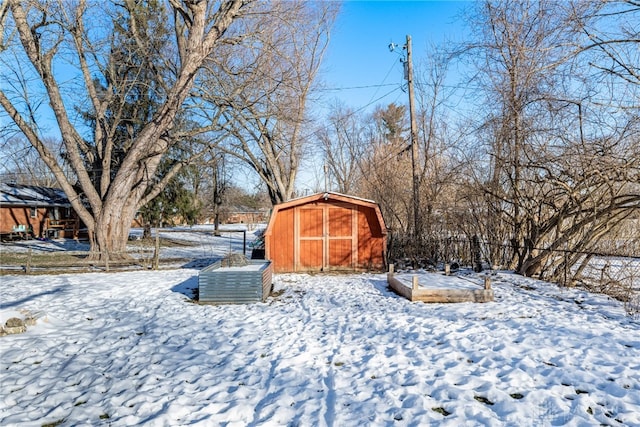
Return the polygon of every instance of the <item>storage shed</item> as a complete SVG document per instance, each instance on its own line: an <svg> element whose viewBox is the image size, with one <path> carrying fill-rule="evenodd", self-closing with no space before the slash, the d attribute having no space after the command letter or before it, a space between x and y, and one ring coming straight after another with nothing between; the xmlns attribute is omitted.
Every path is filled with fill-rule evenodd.
<svg viewBox="0 0 640 427"><path fill-rule="evenodd" d="M325 192L292 200L275 206L264 234L265 242L265 258L272 262L274 272L320 271L341 270L383 270L385 266L387 231L378 205L373 201L332 192Z"/></svg>

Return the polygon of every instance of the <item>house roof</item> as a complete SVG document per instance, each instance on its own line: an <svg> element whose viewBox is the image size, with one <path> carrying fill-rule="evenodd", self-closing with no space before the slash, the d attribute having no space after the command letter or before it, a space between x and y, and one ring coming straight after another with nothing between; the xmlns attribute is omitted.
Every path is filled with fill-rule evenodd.
<svg viewBox="0 0 640 427"><path fill-rule="evenodd" d="M70 203L64 192L58 188L43 187L37 186L8 183L0 183L0 205L5 206L18 206L41 207L47 206L56 207L69 207Z"/></svg>
<svg viewBox="0 0 640 427"><path fill-rule="evenodd" d="M370 208L374 210L383 234L388 233L378 204L374 201L354 196L333 192L323 192L298 198L287 201L274 206L270 219L265 232L265 235L271 234L273 223L278 211L292 207L314 202L322 200L327 201L331 200L349 203Z"/></svg>

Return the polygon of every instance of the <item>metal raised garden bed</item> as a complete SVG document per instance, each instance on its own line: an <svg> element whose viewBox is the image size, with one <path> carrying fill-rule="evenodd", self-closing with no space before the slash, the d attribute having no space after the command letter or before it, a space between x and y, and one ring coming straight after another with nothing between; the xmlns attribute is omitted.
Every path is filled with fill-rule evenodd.
<svg viewBox="0 0 640 427"><path fill-rule="evenodd" d="M271 292L272 284L272 267L270 261L260 260L250 260L247 265L226 267L223 262L219 261L200 271L199 278L199 302L205 304L238 304L258 302L264 302Z"/></svg>

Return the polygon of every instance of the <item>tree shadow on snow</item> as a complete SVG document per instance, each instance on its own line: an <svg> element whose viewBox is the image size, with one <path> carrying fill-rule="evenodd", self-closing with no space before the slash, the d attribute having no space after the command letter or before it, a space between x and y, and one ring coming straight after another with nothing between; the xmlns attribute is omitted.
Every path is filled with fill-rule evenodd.
<svg viewBox="0 0 640 427"><path fill-rule="evenodd" d="M27 302L35 299L42 296L54 294L61 293L66 291L65 286L61 286L54 289L45 291L35 294L33 294L17 300L8 302L4 300L0 303L0 309L6 309L10 308L17 307Z"/></svg>
<svg viewBox="0 0 640 427"><path fill-rule="evenodd" d="M10 242L3 242L2 247L9 250L14 248L23 250L27 249L31 249L35 251L44 253L49 252L81 251L89 251L89 243L81 242L71 239L62 239L58 240L44 239L28 239L30 240L25 240Z"/></svg>

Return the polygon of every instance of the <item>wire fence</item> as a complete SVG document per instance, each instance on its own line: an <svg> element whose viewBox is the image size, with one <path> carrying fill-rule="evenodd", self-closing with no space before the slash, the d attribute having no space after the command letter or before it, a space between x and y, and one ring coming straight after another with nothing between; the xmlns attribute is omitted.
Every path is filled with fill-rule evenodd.
<svg viewBox="0 0 640 427"><path fill-rule="evenodd" d="M142 270L152 270L176 268L204 268L232 252L241 253L247 257L251 256L252 244L247 240L247 230L223 230L219 232L210 229L202 230L190 229L170 229L152 230L151 236L144 238L140 235L132 235L126 250L122 252L113 251L107 252L91 251L88 242L67 239L42 241L33 239L29 240L3 243L4 247L0 252L0 272L7 273L41 274L75 272L100 272Z"/></svg>
<svg viewBox="0 0 640 427"><path fill-rule="evenodd" d="M388 244L389 263L393 263L400 269L407 268L440 269L462 267L469 267L477 271L485 269L513 269L517 262L519 254L524 254L530 260L537 254L544 253L549 256L544 261L547 265L536 277L554 282L561 286L579 286L593 292L603 293L623 302L627 312L634 316L640 316L640 242L630 240L620 241L604 241L596 250L584 251L565 248L552 248L530 247L525 249L508 242L499 242L461 236L439 238L435 237L416 239L411 235L391 235Z"/></svg>
<svg viewBox="0 0 640 427"><path fill-rule="evenodd" d="M480 262L493 268L507 268L513 261L518 253L522 252L525 248L509 242L491 241L474 236L470 238L464 236L430 237L416 238L412 235L400 234L390 235L388 246L389 262L414 263L418 268L427 266L436 267L445 263L458 263L459 265L470 266ZM640 261L640 242L630 241L609 241L601 244L599 249L586 251L563 248L537 247L533 246L527 247L526 251L545 252L552 253L556 257L564 257L568 255L579 255L600 258L627 258Z"/></svg>

